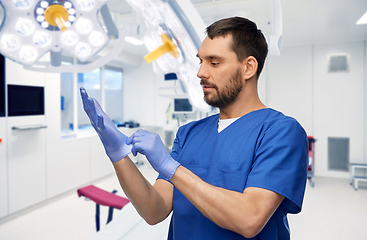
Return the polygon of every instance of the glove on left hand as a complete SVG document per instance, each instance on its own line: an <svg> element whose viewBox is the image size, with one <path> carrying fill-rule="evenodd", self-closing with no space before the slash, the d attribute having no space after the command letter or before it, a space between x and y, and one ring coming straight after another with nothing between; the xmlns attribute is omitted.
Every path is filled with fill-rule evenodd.
<svg viewBox="0 0 367 240"><path fill-rule="evenodd" d="M156 171L164 176L166 180L170 180L174 174L177 168L180 164L171 157L167 151L165 147L158 134L152 133L145 130L139 130L136 132L127 139L127 144L132 144L133 146L131 150L133 155L136 156L138 152L146 156L148 160L152 166Z"/></svg>

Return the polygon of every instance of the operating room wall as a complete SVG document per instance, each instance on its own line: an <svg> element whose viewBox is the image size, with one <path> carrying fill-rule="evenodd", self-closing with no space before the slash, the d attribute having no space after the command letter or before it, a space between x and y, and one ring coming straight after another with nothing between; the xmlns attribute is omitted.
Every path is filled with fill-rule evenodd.
<svg viewBox="0 0 367 240"><path fill-rule="evenodd" d="M170 98L163 97L158 95L159 88L173 85L173 81L164 81L164 75L159 71L154 71L154 67L153 64L148 64L144 62L138 67L128 68L124 69L124 115L125 121L136 121L142 126L156 126L162 128L166 128L166 111L171 101Z"/></svg>
<svg viewBox="0 0 367 240"><path fill-rule="evenodd" d="M315 175L320 176L348 178L349 172L328 170L328 137L350 138L349 162L366 163L366 103L366 78L365 74L366 58L365 41L357 41L353 42L328 43L310 45L290 46L283 47L281 56L270 56L267 62L266 71L266 79L267 83L266 92L266 102L268 106L282 111L287 115L295 117L305 129L308 135L314 136L317 140L315 144ZM328 57L332 54L339 54L344 53L350 55L350 68L348 72L328 73Z"/></svg>

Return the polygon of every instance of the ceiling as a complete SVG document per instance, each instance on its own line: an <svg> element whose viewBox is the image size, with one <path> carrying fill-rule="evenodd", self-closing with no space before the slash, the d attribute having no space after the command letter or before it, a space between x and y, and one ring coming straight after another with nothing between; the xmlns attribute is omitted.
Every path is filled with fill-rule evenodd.
<svg viewBox="0 0 367 240"><path fill-rule="evenodd" d="M356 25L357 20L367 11L367 0L280 0L282 9L283 23L283 45L295 45L344 41L367 40L367 25ZM233 16L244 16L256 22L259 28L265 32L270 31L271 10L270 5L270 0L191 0L207 26L217 19ZM111 11L117 12L124 15L129 15L132 11L131 7L124 1L118 0L110 0L108 5Z"/></svg>

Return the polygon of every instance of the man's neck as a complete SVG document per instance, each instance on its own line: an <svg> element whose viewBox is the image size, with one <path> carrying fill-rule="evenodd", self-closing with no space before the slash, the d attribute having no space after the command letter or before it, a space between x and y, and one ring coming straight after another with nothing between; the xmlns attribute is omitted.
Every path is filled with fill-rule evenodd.
<svg viewBox="0 0 367 240"><path fill-rule="evenodd" d="M251 112L261 109L266 108L266 107L261 101L256 92L256 94L251 96L250 94L239 96L237 98L234 102L224 108L220 109L220 119L225 119L236 118L241 117Z"/></svg>
<svg viewBox="0 0 367 240"><path fill-rule="evenodd" d="M250 107L252 108L244 108L239 111L228 111L226 107L226 109L220 109L220 119L225 119L238 118L243 116L251 112L265 108L267 107L262 103L255 106Z"/></svg>
<svg viewBox="0 0 367 240"><path fill-rule="evenodd" d="M251 112L261 109L266 108L266 107L261 101L258 94L257 84L257 80L255 76L250 79L244 81L241 91L235 100L230 104L224 108L220 109L220 119L225 119L236 118L241 117Z"/></svg>

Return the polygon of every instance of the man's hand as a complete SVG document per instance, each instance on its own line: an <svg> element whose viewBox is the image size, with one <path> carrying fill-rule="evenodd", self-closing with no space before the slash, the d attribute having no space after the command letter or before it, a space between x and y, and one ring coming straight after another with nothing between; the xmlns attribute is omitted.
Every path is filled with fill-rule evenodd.
<svg viewBox="0 0 367 240"><path fill-rule="evenodd" d="M83 102L83 107L89 118L92 125L98 134L104 146L106 152L108 156L112 162L117 162L123 158L131 152L131 147L126 144L127 137L118 130L112 120L108 117L99 104L96 99L88 97L87 91L83 88L80 88L80 91Z"/></svg>
<svg viewBox="0 0 367 240"><path fill-rule="evenodd" d="M177 168L180 164L171 157L167 151L165 147L158 134L153 133L143 130L139 130L136 132L127 139L127 144L132 144L133 146L131 150L134 156L136 156L138 152L146 156L148 160L152 166L156 171L164 176L166 180L170 180L175 172Z"/></svg>

